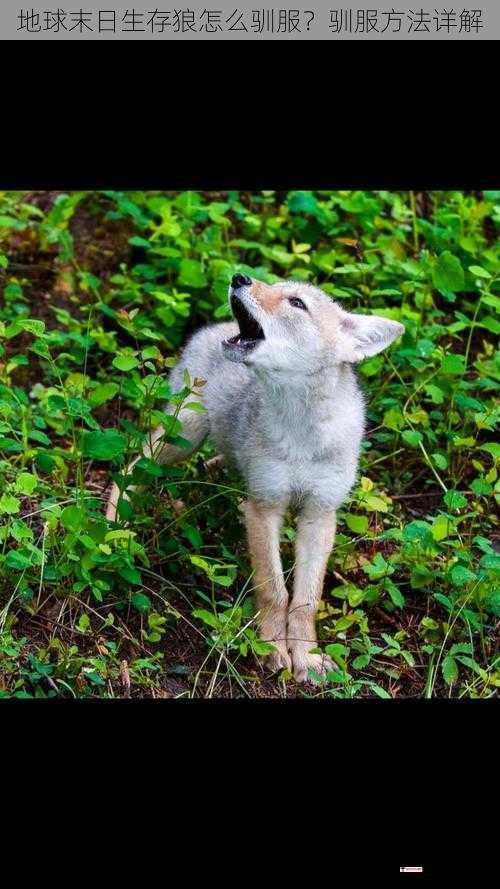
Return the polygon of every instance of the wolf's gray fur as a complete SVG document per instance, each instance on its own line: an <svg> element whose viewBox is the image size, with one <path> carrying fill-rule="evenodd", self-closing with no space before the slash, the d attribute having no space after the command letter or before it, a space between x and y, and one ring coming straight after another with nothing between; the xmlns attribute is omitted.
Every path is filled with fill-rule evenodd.
<svg viewBox="0 0 500 889"><path fill-rule="evenodd" d="M330 366L316 373L295 375L264 372L245 364L235 365L224 357L221 347L222 340L234 337L238 332L237 324L227 323L205 328L195 334L186 346L180 363L170 375L173 392L183 389L183 370L188 369L191 376L207 380L200 397L208 413L197 415L199 434L208 435L227 459L235 464L244 478L250 497L272 503L286 501L297 507L312 496L318 507L338 508L346 497L354 481L364 422L363 398L350 365Z"/></svg>
<svg viewBox="0 0 500 889"><path fill-rule="evenodd" d="M306 681L310 669L323 673L332 666L328 659L310 650L316 645L314 623L327 562L335 532L335 514L354 484L364 426L364 401L351 364L380 351L405 330L400 323L384 318L347 313L319 289L299 281L269 285L241 277L238 285L230 288L230 299L238 321L209 326L196 333L187 344L181 359L170 375L172 391L182 390L185 368L192 379L207 381L195 390L207 413L181 412L184 437L190 440L194 451L208 434L226 459L235 464L245 481L249 498L244 510L254 571L261 635L274 644L276 651L269 660L273 669L292 666L297 680ZM293 601L289 607L279 554L279 534L284 512L289 505L299 512ZM188 452L161 443L161 430L155 437L161 444L155 453L163 463L181 458ZM116 506L118 491L110 498ZM108 509L108 517L114 518L114 509Z"/></svg>

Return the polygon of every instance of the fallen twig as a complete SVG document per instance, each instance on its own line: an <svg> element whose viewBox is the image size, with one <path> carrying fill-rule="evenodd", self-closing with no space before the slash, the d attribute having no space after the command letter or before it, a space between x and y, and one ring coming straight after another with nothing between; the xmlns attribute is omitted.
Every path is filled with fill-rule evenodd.
<svg viewBox="0 0 500 889"><path fill-rule="evenodd" d="M121 664L120 673L122 685L124 689L125 696L130 697L131 682L129 673L127 660L122 660Z"/></svg>

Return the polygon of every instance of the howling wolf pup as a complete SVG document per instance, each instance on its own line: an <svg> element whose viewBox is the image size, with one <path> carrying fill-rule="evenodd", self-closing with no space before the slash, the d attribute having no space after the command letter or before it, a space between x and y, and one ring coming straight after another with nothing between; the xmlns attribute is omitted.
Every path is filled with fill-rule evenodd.
<svg viewBox="0 0 500 889"><path fill-rule="evenodd" d="M302 282L267 284L236 273L229 289L229 299L235 322L215 324L198 331L186 345L181 361L172 371L170 380L173 392L182 390L185 368L192 379L207 381L194 395L207 409L201 413L181 409L182 435L192 443L191 451L163 442L164 430L159 426L144 453L162 463L171 463L189 456L209 434L223 456L237 466L246 483L248 499L243 508L254 575L258 622L261 638L272 643L275 650L268 658L268 665L273 671L289 667L299 683L308 680L310 669L321 675L334 667L329 658L311 650L316 648L315 616L321 596L324 577L335 534L336 513L354 484L364 425L364 401L351 365L384 349L405 330L402 324L382 317L348 313L317 288ZM293 595L290 604L280 560L280 528L288 505L298 511ZM109 499L107 517L114 521L120 492L115 483Z"/></svg>

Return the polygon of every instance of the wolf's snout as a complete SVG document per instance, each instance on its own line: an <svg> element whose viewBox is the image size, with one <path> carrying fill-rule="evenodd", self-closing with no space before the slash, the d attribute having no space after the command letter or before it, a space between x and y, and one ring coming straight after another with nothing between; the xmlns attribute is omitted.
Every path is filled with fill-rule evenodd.
<svg viewBox="0 0 500 889"><path fill-rule="evenodd" d="M237 288L245 286L251 286L252 282L251 278L245 275L239 274L235 274L232 278L231 284L233 288Z"/></svg>

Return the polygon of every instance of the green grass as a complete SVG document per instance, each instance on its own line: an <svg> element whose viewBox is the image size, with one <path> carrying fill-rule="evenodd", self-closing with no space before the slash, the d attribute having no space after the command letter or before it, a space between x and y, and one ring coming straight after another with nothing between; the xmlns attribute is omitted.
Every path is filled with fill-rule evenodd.
<svg viewBox="0 0 500 889"><path fill-rule="evenodd" d="M491 697L500 687L498 511L499 409L500 193L297 192L282 193L0 193L0 697L245 696ZM214 455L209 446L183 464L165 468L143 458L132 476L144 489L121 504L119 523L109 526L102 512L111 477L125 485L123 469L161 419L163 402L190 403L191 379L180 396L172 396L165 378L186 336L204 323L229 318L226 287L237 270L269 282L290 277L312 281L347 306L402 320L407 332L393 348L360 364L359 377L368 397L368 426L357 487L341 512L320 613L320 639L338 667L320 687L298 688L289 674L267 677L258 660L267 648L256 636L251 576L238 504L243 496L241 480L225 471L207 472L203 461ZM291 516L282 531L285 572L292 572L294 527ZM182 444L182 425L174 418L168 431L170 441Z"/></svg>

